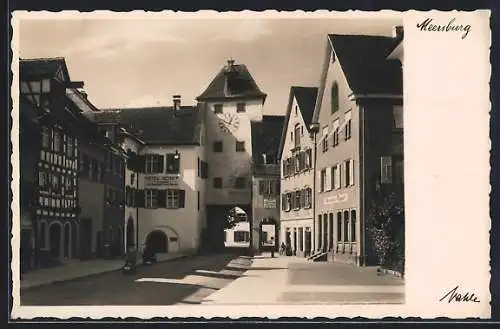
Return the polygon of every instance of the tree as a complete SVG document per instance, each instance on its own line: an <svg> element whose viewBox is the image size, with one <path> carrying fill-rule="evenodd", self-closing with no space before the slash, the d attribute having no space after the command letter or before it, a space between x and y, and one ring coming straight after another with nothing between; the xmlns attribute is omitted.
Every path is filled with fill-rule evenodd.
<svg viewBox="0 0 500 329"><path fill-rule="evenodd" d="M383 267L390 267L398 270L402 272L404 269L404 202L403 189L392 187L387 190L379 192L377 196L373 198L370 206L367 226L367 230L370 236L374 251L379 265Z"/></svg>
<svg viewBox="0 0 500 329"><path fill-rule="evenodd" d="M227 214L224 221L224 229L231 229L235 227L238 221L237 212L236 213L236 208L232 208Z"/></svg>

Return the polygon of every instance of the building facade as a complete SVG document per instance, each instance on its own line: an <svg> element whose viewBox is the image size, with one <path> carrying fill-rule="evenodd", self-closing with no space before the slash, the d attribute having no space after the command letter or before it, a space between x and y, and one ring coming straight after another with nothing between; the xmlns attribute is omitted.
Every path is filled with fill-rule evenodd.
<svg viewBox="0 0 500 329"><path fill-rule="evenodd" d="M250 228L251 230L251 246L253 254L263 251L277 250L279 245L280 215L280 166L278 158L281 133L284 123L284 116L276 116L264 115L261 121L251 122L252 146L252 215Z"/></svg>
<svg viewBox="0 0 500 329"><path fill-rule="evenodd" d="M196 100L205 107L206 137L206 145L205 149L207 162L210 163L210 178L206 187L207 221L207 231L203 236L208 249L220 250L223 246L224 222L230 210L236 207L243 209L249 218L252 218L252 146L251 123L261 121L263 116L263 106L267 96L258 87L245 65L241 64L235 64L233 60L229 60L211 82L202 94Z"/></svg>
<svg viewBox="0 0 500 329"><path fill-rule="evenodd" d="M92 119L101 127L114 127L121 130L110 130L107 136L121 135L122 148L127 155L127 169L124 174L125 208L121 216L120 222L126 229L126 238L130 243L132 230L128 224L133 222L135 231L134 243L141 252L148 244L156 253L179 252L194 252L199 248L201 233L205 225L205 183L208 167L205 157L204 144L204 113L200 107L181 106L179 97L175 95L173 107L131 108L116 110L107 110L91 113ZM134 133L124 133L123 129Z"/></svg>
<svg viewBox="0 0 500 329"><path fill-rule="evenodd" d="M48 267L60 264L78 256L79 209L78 204L78 158L79 138L85 125L85 118L68 106L65 90L80 83L71 82L64 58L52 58L48 59L20 60L20 109L21 127L34 134L35 138L22 137L20 148L21 172L28 173L22 185L22 214L26 214L25 205L28 204L31 209L31 227L22 230L21 244L25 249L32 249L33 261L29 262L36 267ZM36 152L28 157L27 152ZM24 256L29 253L23 250ZM32 155L37 157L35 162ZM28 184L32 181L33 185Z"/></svg>
<svg viewBox="0 0 500 329"><path fill-rule="evenodd" d="M386 58L398 40L388 37L341 35L329 35L321 80L313 120L313 127L316 134L315 241L316 250L326 253L336 261L346 262L364 265L372 263L374 258L366 227L369 210L377 196L382 185L402 184L403 158L402 106L402 82L401 69L398 62Z"/></svg>
<svg viewBox="0 0 500 329"><path fill-rule="evenodd" d="M315 139L310 126L317 94L317 88L309 87L291 87L285 124L281 138L279 153L281 161L281 210L280 214L281 226L281 239L293 254L301 256L310 256L313 250L314 213L314 189Z"/></svg>

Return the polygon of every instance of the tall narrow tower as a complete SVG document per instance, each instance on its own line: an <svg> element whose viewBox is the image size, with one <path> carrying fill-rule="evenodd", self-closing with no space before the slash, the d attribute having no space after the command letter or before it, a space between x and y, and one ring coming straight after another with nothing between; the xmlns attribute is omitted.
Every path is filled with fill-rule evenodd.
<svg viewBox="0 0 500 329"><path fill-rule="evenodd" d="M207 206L238 206L245 208L251 204L251 164L252 154L251 121L262 121L264 103L267 95L261 91L244 64L236 64L231 58L215 77L203 93L196 99L200 102L204 102L206 106L206 149L209 166L209 179L206 198Z"/></svg>

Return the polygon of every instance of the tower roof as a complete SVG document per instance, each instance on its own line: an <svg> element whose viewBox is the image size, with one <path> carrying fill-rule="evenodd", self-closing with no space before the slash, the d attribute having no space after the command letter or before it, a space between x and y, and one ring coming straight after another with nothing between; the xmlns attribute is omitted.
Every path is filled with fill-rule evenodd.
<svg viewBox="0 0 500 329"><path fill-rule="evenodd" d="M248 98L265 100L267 95L262 92L251 75L245 64L234 64L234 60L231 59L219 72L211 82L202 94L197 97L197 100L202 100L233 99L239 99Z"/></svg>

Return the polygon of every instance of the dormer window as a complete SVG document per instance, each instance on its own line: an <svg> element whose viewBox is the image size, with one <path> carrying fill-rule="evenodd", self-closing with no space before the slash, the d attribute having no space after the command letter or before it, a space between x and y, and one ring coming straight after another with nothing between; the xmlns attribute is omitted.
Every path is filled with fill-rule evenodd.
<svg viewBox="0 0 500 329"><path fill-rule="evenodd" d="M295 142L294 144L295 148L299 148L300 147L300 143L301 129L300 124L296 124L295 127Z"/></svg>

